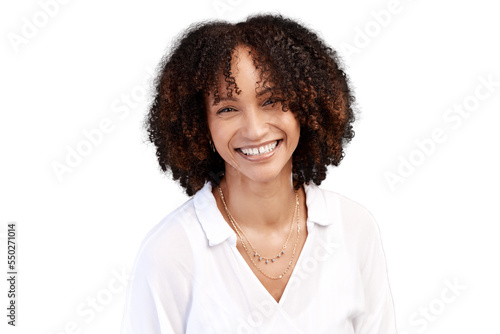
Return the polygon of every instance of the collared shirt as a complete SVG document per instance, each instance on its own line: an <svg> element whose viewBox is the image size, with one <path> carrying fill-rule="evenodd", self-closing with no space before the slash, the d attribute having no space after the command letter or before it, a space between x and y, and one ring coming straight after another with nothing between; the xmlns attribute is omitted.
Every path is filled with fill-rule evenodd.
<svg viewBox="0 0 500 334"><path fill-rule="evenodd" d="M257 333L300 334L320 333L357 334L396 334L393 303L387 275L386 264L378 227L370 213L357 203L334 192L323 190L313 184L304 186L308 213L307 224L308 236L281 299L277 302L256 277L237 248L237 235L226 222L217 206L210 183L207 183L195 196L166 217L152 229L143 241L133 268L133 277L128 289L121 334L189 333L194 334Z"/></svg>

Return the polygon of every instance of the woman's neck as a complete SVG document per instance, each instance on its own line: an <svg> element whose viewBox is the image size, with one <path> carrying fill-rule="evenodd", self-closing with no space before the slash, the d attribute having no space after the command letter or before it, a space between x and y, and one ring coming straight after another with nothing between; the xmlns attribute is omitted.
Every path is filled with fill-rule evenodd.
<svg viewBox="0 0 500 334"><path fill-rule="evenodd" d="M231 214L241 227L247 231L252 231L263 233L289 228L294 211L295 203L295 195L291 173L281 175L270 182L255 182L245 178L237 177L225 176L220 185L222 189L227 206ZM219 196L218 192L214 192L214 196Z"/></svg>

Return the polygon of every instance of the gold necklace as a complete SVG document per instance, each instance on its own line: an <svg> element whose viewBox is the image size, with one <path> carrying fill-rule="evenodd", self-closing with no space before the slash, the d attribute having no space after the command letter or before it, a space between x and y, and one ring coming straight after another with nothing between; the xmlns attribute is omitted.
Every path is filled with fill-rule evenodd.
<svg viewBox="0 0 500 334"><path fill-rule="evenodd" d="M300 232L299 218L300 216L299 203L299 199L297 191L295 191L296 199L296 204L294 210L294 214L292 218L290 229L288 236L282 248L276 257L272 258L268 258L261 256L257 250L255 249L246 235L234 218L230 213L225 201L222 189L218 186L219 193L224 206L225 211L236 232L240 238L242 244L249 258L256 268L265 276L273 280L280 279L288 272L292 265L296 250L296 247L298 243ZM289 262L287 267L283 273L278 276L271 276L266 274L262 270L253 259L257 257L259 261L265 260L265 263L268 264L270 260L272 264L276 259L281 257L285 252L286 245L290 237L293 225L293 219L296 215L297 219L297 237L294 246L291 258ZM252 257L243 239L244 235L253 251L253 255Z"/></svg>
<svg viewBox="0 0 500 334"><path fill-rule="evenodd" d="M231 221L233 225L236 225L237 229L239 229L248 242L253 251L253 256L257 258L260 261L264 260L267 265L269 262L273 263L280 257L285 254L285 250L290 237L292 233L293 223L294 219L294 215L292 216L291 223L287 239L279 252L276 256L272 258L268 258L261 255L252 244L247 236L243 230L234 218L230 213L225 202L224 196L220 187L218 188L219 192L227 214ZM298 195L295 191L296 199L297 206L298 204ZM296 210L294 208L294 213Z"/></svg>

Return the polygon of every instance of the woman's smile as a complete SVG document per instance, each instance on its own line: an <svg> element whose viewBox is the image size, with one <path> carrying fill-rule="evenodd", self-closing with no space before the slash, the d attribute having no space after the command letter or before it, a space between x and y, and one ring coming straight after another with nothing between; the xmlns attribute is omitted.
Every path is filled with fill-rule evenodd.
<svg viewBox="0 0 500 334"><path fill-rule="evenodd" d="M252 161L261 161L266 160L273 156L278 149L282 140L276 140L269 143L264 144L255 146L248 146L235 149L239 154L243 155L245 159Z"/></svg>

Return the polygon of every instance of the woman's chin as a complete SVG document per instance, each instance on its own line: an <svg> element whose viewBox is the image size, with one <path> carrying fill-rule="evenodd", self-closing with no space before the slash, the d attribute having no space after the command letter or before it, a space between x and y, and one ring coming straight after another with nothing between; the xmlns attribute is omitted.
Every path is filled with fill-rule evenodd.
<svg viewBox="0 0 500 334"><path fill-rule="evenodd" d="M289 180L291 176L291 169L286 169L277 170L274 168L261 168L251 171L236 171L233 169L226 169L225 177L228 178L237 180L238 179L242 182L251 182L257 184L271 184L277 182Z"/></svg>

